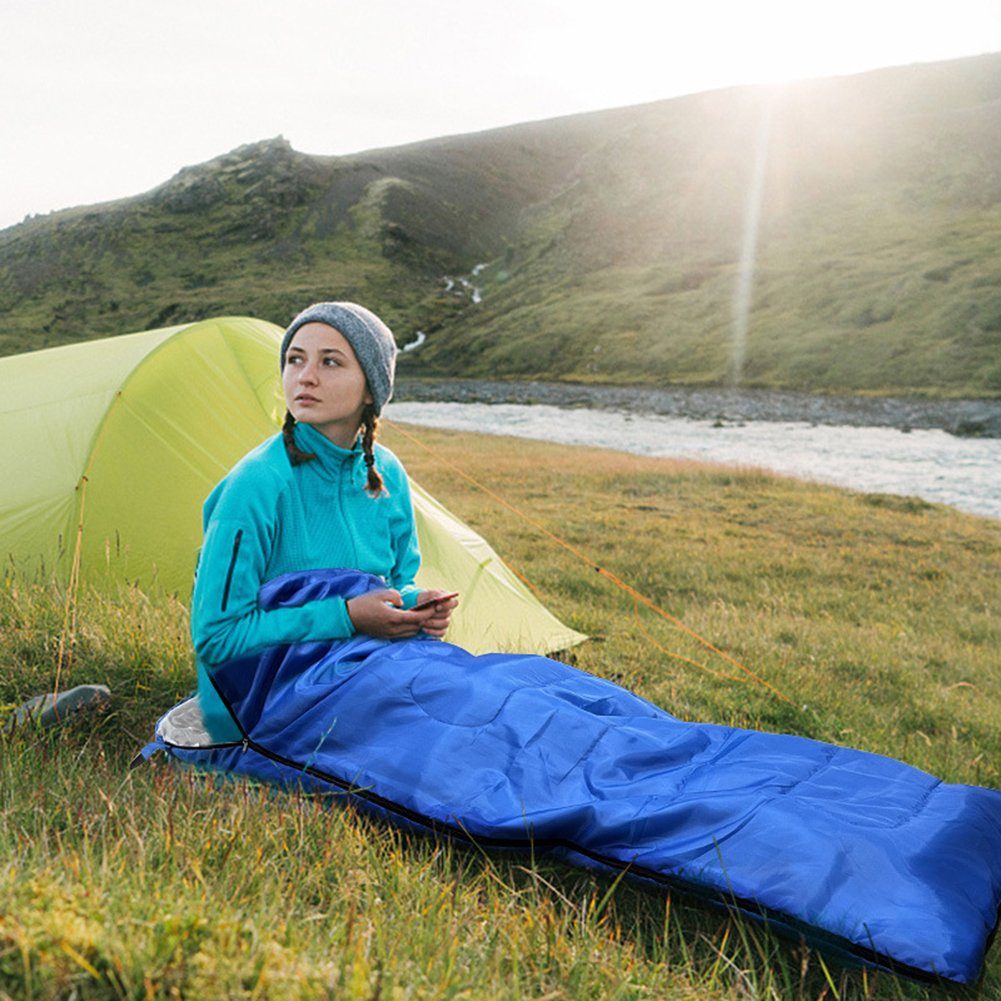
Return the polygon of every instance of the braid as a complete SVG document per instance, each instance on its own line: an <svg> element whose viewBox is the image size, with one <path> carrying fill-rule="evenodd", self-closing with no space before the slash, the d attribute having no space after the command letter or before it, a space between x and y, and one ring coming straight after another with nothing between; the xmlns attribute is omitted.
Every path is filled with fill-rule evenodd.
<svg viewBox="0 0 1001 1001"><path fill-rule="evenodd" d="M291 463L294 466L316 458L316 454L303 451L295 443L293 432L296 421L290 411L286 410L286 414L282 430L285 447Z"/></svg>
<svg viewBox="0 0 1001 1001"><path fill-rule="evenodd" d="M383 479L375 467L374 446L378 425L378 420L373 407L370 405L365 408L362 419L364 460L368 469L366 490L374 497L378 497L383 491Z"/></svg>

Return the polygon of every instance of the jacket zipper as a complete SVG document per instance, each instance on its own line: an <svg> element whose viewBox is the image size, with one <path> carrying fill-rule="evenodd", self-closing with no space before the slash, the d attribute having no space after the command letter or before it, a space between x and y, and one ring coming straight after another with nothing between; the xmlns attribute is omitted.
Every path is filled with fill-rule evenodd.
<svg viewBox="0 0 1001 1001"><path fill-rule="evenodd" d="M345 504L344 497L344 482L346 474L350 482L353 466L349 466L347 474L342 466L339 474L338 483L338 498L341 517L346 520ZM358 566L358 561L357 544L353 533L349 533L349 535L354 555L354 560L353 565Z"/></svg>
<svg viewBox="0 0 1001 1001"><path fill-rule="evenodd" d="M243 528L237 530L234 540L233 550L225 582L221 606L221 612L226 610L231 583L237 557L243 533Z"/></svg>

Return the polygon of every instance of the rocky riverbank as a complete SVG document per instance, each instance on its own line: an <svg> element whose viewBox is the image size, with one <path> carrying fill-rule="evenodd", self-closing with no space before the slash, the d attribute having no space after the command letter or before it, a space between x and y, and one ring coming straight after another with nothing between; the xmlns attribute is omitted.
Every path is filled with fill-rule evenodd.
<svg viewBox="0 0 1001 1001"><path fill-rule="evenodd" d="M812 424L893 427L901 430L939 428L961 436L1001 437L1001 400L932 400L913 397L839 397L764 390L678 387L606 386L565 383L407 378L402 376L396 381L395 401L429 401L538 404L568 407L585 407L685 417L728 424L749 421L800 421Z"/></svg>

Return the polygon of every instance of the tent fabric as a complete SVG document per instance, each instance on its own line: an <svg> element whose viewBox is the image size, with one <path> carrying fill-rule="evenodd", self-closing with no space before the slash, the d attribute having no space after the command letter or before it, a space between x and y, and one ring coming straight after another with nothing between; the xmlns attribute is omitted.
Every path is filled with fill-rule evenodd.
<svg viewBox="0 0 1001 1001"><path fill-rule="evenodd" d="M1001 791L950 784L893 759L798 737L683 721L614 684L539 655L472 654L453 644L420 637L394 641L358 636L346 641L281 646L218 666L212 678L245 739L227 746L210 746L199 728L197 703L184 702L161 719L146 756L160 747L182 762L321 792L341 792L397 823L497 847L554 852L576 863L602 867L729 904L854 958L918 977L976 981L1001 903ZM334 569L282 576L261 587L261 607L286 607L329 596L351 597L382 585L378 578L355 571Z"/></svg>
<svg viewBox="0 0 1001 1001"><path fill-rule="evenodd" d="M4 469L17 471L17 475L5 477L0 504L0 534L5 550L17 556L30 550L34 563L43 569L55 568L73 529L77 486L94 444L95 433L129 373L165 340L181 329L175 327L95 342L50 349L0 359L0 422Z"/></svg>
<svg viewBox="0 0 1001 1001"><path fill-rule="evenodd" d="M0 485L0 555L26 576L57 577L67 582L81 521L81 579L103 587L128 582L189 597L201 533L202 503L213 487L245 453L278 430L285 413L277 357L283 330L273 324L247 317L225 317L13 356L0 361L0 456L4 470L17 470ZM542 653L573 646L585 637L556 620L504 565L486 542L413 483L414 506L424 563L417 582L426 587L447 587L463 593L453 624L457 641L474 650L527 648Z"/></svg>

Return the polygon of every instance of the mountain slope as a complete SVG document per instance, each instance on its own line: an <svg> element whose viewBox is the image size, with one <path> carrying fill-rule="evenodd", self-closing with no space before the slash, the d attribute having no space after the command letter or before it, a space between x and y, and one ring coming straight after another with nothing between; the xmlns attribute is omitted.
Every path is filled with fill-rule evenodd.
<svg viewBox="0 0 1001 1001"><path fill-rule="evenodd" d="M931 67L915 67L790 87L774 95L762 89L718 92L641 108L587 157L580 181L536 213L536 224L547 234L546 253L538 253L539 234L520 249L518 279L496 289L487 283L475 326L461 327L461 338L431 340L423 359L450 372L540 374L583 379L699 383L724 381L731 372L735 305L745 224L759 143L770 113L747 347L740 375L744 383L797 388L989 393L1001 391L1001 270L997 257L1001 232L1001 59L993 57Z"/></svg>
<svg viewBox="0 0 1001 1001"><path fill-rule="evenodd" d="M280 138L247 146L183 171L144 196L37 217L0 232L0 352L13 352L223 313L250 313L284 324L299 307L317 298L355 298L379 310L406 344L419 328L429 336L422 348L404 356L400 367L415 373L513 376L623 382L744 384L835 391L1001 394L1001 54L771 88L738 88L336 157L304 156ZM742 288L750 310L742 324L739 309Z"/></svg>

